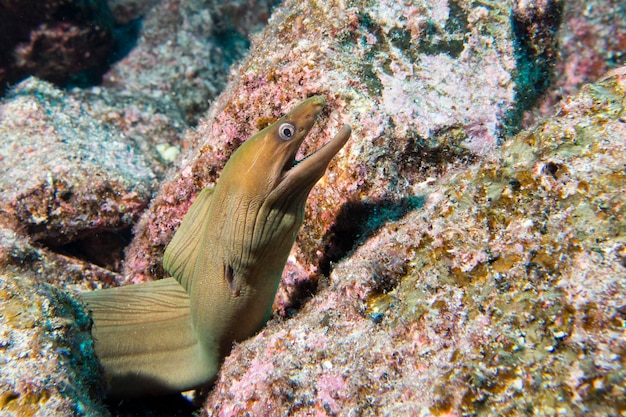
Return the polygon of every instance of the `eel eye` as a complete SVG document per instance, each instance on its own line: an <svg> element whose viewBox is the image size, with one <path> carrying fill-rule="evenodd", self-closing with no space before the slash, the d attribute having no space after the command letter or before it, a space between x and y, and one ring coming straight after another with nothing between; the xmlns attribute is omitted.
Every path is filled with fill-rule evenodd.
<svg viewBox="0 0 626 417"><path fill-rule="evenodd" d="M280 138L285 141L288 141L294 138L296 133L296 128L293 124L289 123L284 123L279 126L278 133Z"/></svg>

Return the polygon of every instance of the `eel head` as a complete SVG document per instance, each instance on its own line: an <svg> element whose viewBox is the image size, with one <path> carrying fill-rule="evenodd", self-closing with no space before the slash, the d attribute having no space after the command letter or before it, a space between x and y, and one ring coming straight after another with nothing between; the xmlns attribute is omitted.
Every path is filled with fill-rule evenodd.
<svg viewBox="0 0 626 417"><path fill-rule="evenodd" d="M334 137L320 149L298 161L295 156L325 104L325 99L318 95L306 100L275 122L258 133L243 144L233 155L225 167L220 181L227 179L233 182L233 189L247 191L257 199L266 199L272 202L287 198L292 201L298 200L299 204L303 205L311 189L323 175L332 158L344 145L351 135L351 127L345 124Z"/></svg>

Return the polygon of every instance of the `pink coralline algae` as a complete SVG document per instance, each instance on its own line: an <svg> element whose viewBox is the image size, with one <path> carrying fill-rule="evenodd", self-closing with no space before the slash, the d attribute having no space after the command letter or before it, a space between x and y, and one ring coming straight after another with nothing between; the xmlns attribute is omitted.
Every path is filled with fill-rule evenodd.
<svg viewBox="0 0 626 417"><path fill-rule="evenodd" d="M585 86L578 95L562 101L556 116L516 136L479 162L449 172L437 180L414 184L414 193L424 196L424 205L383 227L336 267L317 295L292 319L272 321L259 335L237 346L225 362L219 380L206 405L206 415L308 416L313 415L522 415L617 415L626 412L626 372L624 368L626 308L626 241L623 231L626 202L623 192L624 171L626 71L622 71L596 84ZM268 372L264 379L250 378L244 390L242 378L255 368ZM404 260L401 268L389 259Z"/></svg>

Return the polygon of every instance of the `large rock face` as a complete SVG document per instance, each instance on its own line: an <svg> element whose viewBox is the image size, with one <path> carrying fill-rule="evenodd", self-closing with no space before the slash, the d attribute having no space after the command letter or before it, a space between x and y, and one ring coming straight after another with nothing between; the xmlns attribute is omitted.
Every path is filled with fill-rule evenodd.
<svg viewBox="0 0 626 417"><path fill-rule="evenodd" d="M181 109L189 122L196 123L223 89L228 79L228 69L232 63L244 57L249 47L248 35L260 30L266 22L271 8L277 0L233 0L227 1L205 0L146 0L141 2L116 0L111 4L117 17L123 20L126 13L135 14L155 3L142 19L135 45L123 59L104 75L103 83L107 88L118 89L174 103Z"/></svg>
<svg viewBox="0 0 626 417"><path fill-rule="evenodd" d="M113 123L105 124L94 114L105 107L101 101L81 100L34 78L21 83L0 105L0 220L3 226L35 242L63 253L72 252L112 271L120 272L121 251L116 247L147 205L155 187L158 172L164 168L158 159L143 151L152 145L139 135L127 135Z"/></svg>
<svg viewBox="0 0 626 417"><path fill-rule="evenodd" d="M101 230L113 230L128 227L146 203L156 179L147 156L137 151L131 139L125 139L87 114L82 108L83 103L46 84L33 81L21 85L0 108L0 156L2 160L0 191L0 217L8 223L15 223L14 229L22 229L35 240L60 245L73 240L85 233Z"/></svg>

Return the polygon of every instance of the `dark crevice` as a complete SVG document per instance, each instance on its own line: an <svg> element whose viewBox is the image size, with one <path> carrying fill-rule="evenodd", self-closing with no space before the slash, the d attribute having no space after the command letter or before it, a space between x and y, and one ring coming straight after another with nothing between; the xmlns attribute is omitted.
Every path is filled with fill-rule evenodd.
<svg viewBox="0 0 626 417"><path fill-rule="evenodd" d="M180 394L175 395L159 396L142 398L126 399L108 399L105 403L111 415L118 417L191 417L199 414L201 407L201 401L198 405L188 400Z"/></svg>
<svg viewBox="0 0 626 417"><path fill-rule="evenodd" d="M102 77L113 65L121 60L133 50L138 41L142 24L142 19L136 19L125 24L113 27L112 30L113 38L112 45L105 60L101 66L89 68L74 75L62 86L67 89L76 88L88 88L102 83Z"/></svg>
<svg viewBox="0 0 626 417"><path fill-rule="evenodd" d="M295 286L290 287L290 302L286 309L288 317L296 314L306 302L317 294L332 270L334 264L351 253L387 223L399 220L410 212L421 207L424 202L424 196L408 196L397 199L383 199L376 201L354 201L344 204L337 215L334 225L322 239L327 242L324 250L325 254L319 263L318 274L310 279L298 281ZM377 290L386 291L398 281L389 275L389 262L384 262L377 265L375 260L373 269Z"/></svg>
<svg viewBox="0 0 626 417"><path fill-rule="evenodd" d="M295 316L308 300L314 297L319 290L319 285L320 283L318 279L305 279L296 282L294 286L290 288L289 302L285 309L287 318Z"/></svg>
<svg viewBox="0 0 626 417"><path fill-rule="evenodd" d="M3 2L0 6L0 38L3 42L0 58L0 95L4 94L7 89L30 75L49 81L61 87L68 85L98 81L106 69L104 64L114 42L114 19L106 1L81 2L77 1L46 2L42 7L34 7L36 2L28 1L20 2Z"/></svg>
<svg viewBox="0 0 626 417"><path fill-rule="evenodd" d="M47 244L48 248L57 253L89 263L94 264L114 272L121 272L125 247L131 242L132 236L131 227L125 229L116 231L104 231L98 232L59 246Z"/></svg>
<svg viewBox="0 0 626 417"><path fill-rule="evenodd" d="M328 233L324 240L329 242L325 249L325 255L320 262L319 269L321 273L326 276L331 272L333 263L337 262L363 243L387 223L399 220L408 213L423 206L424 196L408 196L397 199L386 199L378 201L356 201L347 203L341 208L334 225Z"/></svg>
<svg viewBox="0 0 626 417"><path fill-rule="evenodd" d="M558 57L558 31L561 26L564 2L560 0L551 0L543 7L522 9L518 6L513 7L511 18L511 25L515 50L516 70L514 75L515 83L516 106L506 113L504 126L506 135L514 135L520 130L524 112L533 106L547 90L554 77L554 70Z"/></svg>

